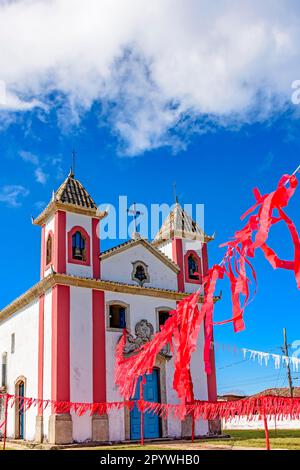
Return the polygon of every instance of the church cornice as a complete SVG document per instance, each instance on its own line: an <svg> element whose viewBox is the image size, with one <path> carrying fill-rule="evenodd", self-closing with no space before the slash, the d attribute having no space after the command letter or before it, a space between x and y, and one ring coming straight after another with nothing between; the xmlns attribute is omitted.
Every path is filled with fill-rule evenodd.
<svg viewBox="0 0 300 470"><path fill-rule="evenodd" d="M37 218L33 220L33 224L41 226L53 215L59 210L62 210L68 212L72 212L78 214L96 218L100 220L107 216L107 211L100 211L94 208L87 208L79 206L74 204L68 203L64 203L57 201L52 201L45 209Z"/></svg>
<svg viewBox="0 0 300 470"><path fill-rule="evenodd" d="M159 238L157 238L152 241L152 246L157 247L173 239L174 238L179 238L191 240L198 240L202 242L203 243L207 243L214 240L215 236L214 235L210 236L205 234L203 235L180 230L170 230L167 234L163 234L159 235Z"/></svg>
<svg viewBox="0 0 300 470"><path fill-rule="evenodd" d="M176 291L152 287L139 286L120 282L77 277L64 274L59 274L53 273L44 278L23 294L3 309L0 312L0 323L8 318L19 310L38 299L40 295L44 294L56 285L65 285L93 289L97 290L131 294L136 295L140 295L172 300L181 300L192 293L181 293ZM214 301L221 300L219 296L214 297ZM200 296L199 303L203 303L203 296Z"/></svg>

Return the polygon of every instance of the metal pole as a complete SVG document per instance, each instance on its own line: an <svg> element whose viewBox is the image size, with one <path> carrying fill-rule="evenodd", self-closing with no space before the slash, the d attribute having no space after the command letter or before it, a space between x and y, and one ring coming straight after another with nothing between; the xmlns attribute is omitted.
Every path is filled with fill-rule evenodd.
<svg viewBox="0 0 300 470"><path fill-rule="evenodd" d="M266 446L266 450L270 450L270 446L269 433L268 429L267 418L265 412L265 410L263 415L264 417L264 426L265 432Z"/></svg>
<svg viewBox="0 0 300 470"><path fill-rule="evenodd" d="M290 395L293 399L293 386L291 373L290 364L291 363L287 362L287 370L288 380L290 392ZM288 346L287 341L287 337L286 328L283 328L284 343L283 350L286 356L289 356Z"/></svg>

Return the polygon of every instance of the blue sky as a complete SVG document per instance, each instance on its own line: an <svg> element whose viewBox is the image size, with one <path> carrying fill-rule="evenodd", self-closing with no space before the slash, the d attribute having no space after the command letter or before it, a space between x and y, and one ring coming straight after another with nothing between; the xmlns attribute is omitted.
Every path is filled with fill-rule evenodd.
<svg viewBox="0 0 300 470"><path fill-rule="evenodd" d="M39 274L40 230L31 224L31 215L36 216L69 172L72 148L77 149L76 175L87 188L96 202L117 204L119 195L127 195L130 204L136 201L144 204L173 202L173 181L177 183L180 203L205 204L205 231L209 234L216 232L216 240L209 244L210 263L220 262L223 251L217 246L228 239L241 225L239 217L253 203L252 188L258 186L263 193L271 191L283 173L291 172L299 165L299 105L291 103L292 83L300 77L300 8L298 2L291 0L275 4L271 1L219 1L218 8L204 0L171 0L146 2L139 0L104 2L93 0L72 2L72 10L66 1L0 2L0 48L5 51L0 70L0 151L1 161L0 184L1 238L1 308L37 281ZM259 286L256 299L245 312L246 330L238 334L233 333L231 325L215 327L215 339L220 343L279 353L282 342L282 328L287 327L289 342L300 339L299 313L300 299L292 272L274 271L258 253L255 262ZM242 355L220 349L216 352L219 392L239 391L251 393L270 387L286 385L286 369L276 371L271 362L268 368L243 360ZM289 235L283 227L273 227L270 241L283 258L290 258L292 253ZM231 315L227 288L222 286L223 299L216 307L216 319L221 320ZM289 205L288 212L299 228L299 191ZM106 249L112 242L104 241L101 248Z"/></svg>

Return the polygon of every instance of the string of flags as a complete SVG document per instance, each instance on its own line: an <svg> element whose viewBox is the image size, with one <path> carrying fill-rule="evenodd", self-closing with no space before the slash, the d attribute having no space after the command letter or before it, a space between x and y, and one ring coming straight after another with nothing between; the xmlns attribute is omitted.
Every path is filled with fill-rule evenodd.
<svg viewBox="0 0 300 470"><path fill-rule="evenodd" d="M300 398L296 398L272 396L251 397L234 401L214 401L196 400L192 403L171 403L150 402L143 399L115 402L90 403L48 400L26 397L22 397L5 393L7 394L0 394L0 403L4 402L6 411L4 419L0 424L0 430L6 428L7 420L7 410L10 409L24 410L26 412L33 408L44 410L51 407L53 413L57 414L74 412L77 416L92 415L102 415L127 408L131 410L136 406L143 414L147 412L165 418L171 416L176 419L182 420L187 416L192 416L194 420L204 419L205 420L222 419L229 420L244 416L247 420L260 419L265 415L269 420L273 417L280 419L286 418L295 419L300 419Z"/></svg>
<svg viewBox="0 0 300 470"><path fill-rule="evenodd" d="M270 360L273 360L274 365L275 369L279 369L283 365L287 366L290 365L294 371L298 371L300 367L300 358L295 357L293 356L289 356L270 353L243 348L241 349L245 359L246 359L248 355L249 360L258 361L259 365L263 365L268 366Z"/></svg>
<svg viewBox="0 0 300 470"><path fill-rule="evenodd" d="M289 356L278 354L271 353L263 351L259 351L247 348L239 348L235 345L220 343L215 340L212 344L216 350L222 349L224 351L236 353L242 353L245 360L257 361L260 366L264 365L267 366L271 363L274 365L275 369L279 369L281 366L285 366L290 365L294 373L300 371L300 358L295 356Z"/></svg>

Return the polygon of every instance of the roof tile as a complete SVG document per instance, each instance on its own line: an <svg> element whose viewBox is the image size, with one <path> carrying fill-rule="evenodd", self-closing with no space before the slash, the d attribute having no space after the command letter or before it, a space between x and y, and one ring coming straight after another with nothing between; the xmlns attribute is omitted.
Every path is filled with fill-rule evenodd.
<svg viewBox="0 0 300 470"><path fill-rule="evenodd" d="M83 186L78 180L74 178L74 176L71 172L66 179L59 188L55 194L55 200L64 203L72 204L86 208L98 209L94 201L86 190Z"/></svg>

